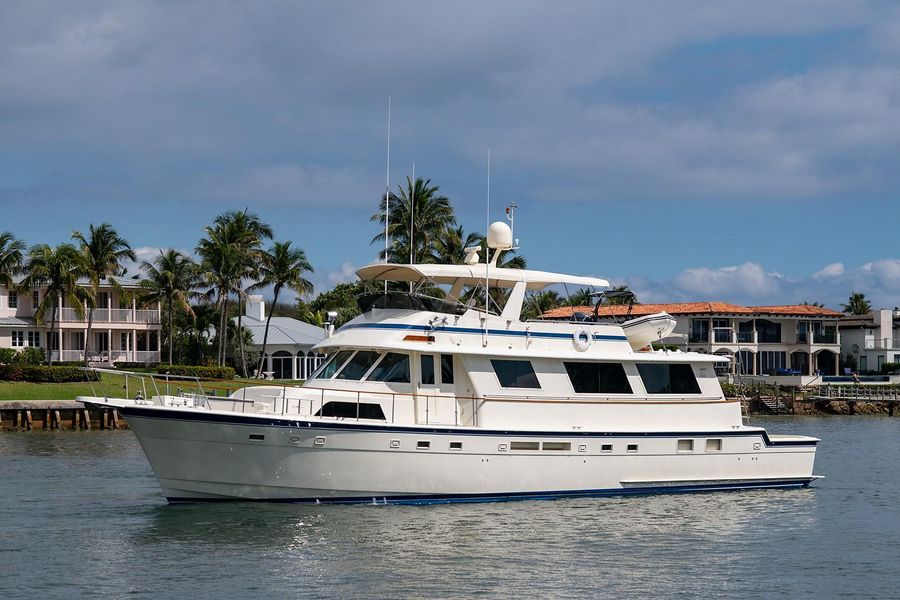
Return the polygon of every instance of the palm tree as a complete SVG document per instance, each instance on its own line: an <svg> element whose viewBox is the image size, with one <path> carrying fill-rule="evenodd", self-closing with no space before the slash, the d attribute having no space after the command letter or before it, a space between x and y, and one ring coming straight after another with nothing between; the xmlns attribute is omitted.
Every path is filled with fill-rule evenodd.
<svg viewBox="0 0 900 600"><path fill-rule="evenodd" d="M45 286L44 296L35 311L35 319L39 322L43 322L47 309L51 309L50 335L47 343L49 364L53 362L53 349L52 336L56 333L60 352L62 348L62 333L56 331L58 306L63 300L68 300L78 317L83 319L84 313L83 303L90 297L89 291L79 284L79 279L87 275L88 269L84 255L72 244L65 243L53 248L45 244L35 245L29 250L25 268L27 275L22 282L22 287Z"/></svg>
<svg viewBox="0 0 900 600"><path fill-rule="evenodd" d="M272 304L277 304L280 292L286 287L293 290L299 294L306 294L312 292L313 286L311 282L304 278L304 274L314 271L303 250L298 248L292 248L290 240L285 242L274 242L270 251L262 255L262 260L259 270L262 278L253 288L259 288L273 286L274 297ZM260 377L263 366L263 360L266 354L268 334L273 310L267 316L261 354L255 376Z"/></svg>
<svg viewBox="0 0 900 600"><path fill-rule="evenodd" d="M569 304L572 306L592 306L594 302L594 297L591 290L587 288L582 288L570 296L569 297Z"/></svg>
<svg viewBox="0 0 900 600"><path fill-rule="evenodd" d="M145 301L154 301L166 304L167 312L168 334L168 363L173 365L174 327L174 316L176 307L180 308L193 317L194 313L189 302L189 298L193 289L199 281L196 264L189 257L174 249L164 251L160 249L159 254L152 262L145 261L140 265L147 277L141 281L141 286L148 294L144 297Z"/></svg>
<svg viewBox="0 0 900 600"><path fill-rule="evenodd" d="M853 315L865 315L872 311L871 302L867 301L864 293L851 292L847 304L841 304L843 312Z"/></svg>
<svg viewBox="0 0 900 600"><path fill-rule="evenodd" d="M526 299L522 317L525 320L539 317L544 313L554 308L561 306L564 302L558 293L553 290L546 290L538 292L529 293Z"/></svg>
<svg viewBox="0 0 900 600"><path fill-rule="evenodd" d="M206 296L215 299L215 305L220 312L219 325L217 330L218 346L218 362L220 366L224 364L227 345L227 313L229 296L236 292L240 298L244 293L242 283L243 279L254 275L260 259L260 247L263 240L272 238L272 228L245 209L245 211L231 211L217 216L212 225L205 228L206 237L199 241L196 250L201 259L201 267L209 288ZM238 312L239 329L243 310Z"/></svg>
<svg viewBox="0 0 900 600"><path fill-rule="evenodd" d="M817 308L824 308L825 306L826 305L822 302L818 301L811 302L807 301L802 301L801 305L814 307Z"/></svg>
<svg viewBox="0 0 900 600"><path fill-rule="evenodd" d="M398 187L398 195L391 193L390 204L390 223L388 227L391 243L388 253L389 262L399 263L414 262L427 262L435 254L437 242L445 231L456 224L454 212L448 198L439 194L439 186L431 186L431 181L418 178L413 182L411 178L407 177L405 186ZM372 243L384 242L385 208L385 196L381 197L379 213L373 214L370 220L381 224L381 231L373 238ZM410 226L411 221L415 225L411 243L410 239ZM380 258L385 258L385 252L382 248L379 253Z"/></svg>
<svg viewBox="0 0 900 600"><path fill-rule="evenodd" d="M433 254L426 260L422 260L422 262L432 262L440 264L462 264L465 257L465 248L477 246L482 243L482 235L472 232L466 234L462 226L448 226L435 242Z"/></svg>
<svg viewBox="0 0 900 600"><path fill-rule="evenodd" d="M101 282L105 279L118 293L122 294L122 286L112 277L123 273L123 268L121 263L123 259L136 260L136 256L128 243L124 238L120 237L110 224L104 223L97 227L91 224L87 236L77 230L73 231L72 238L80 244L80 250L84 256L90 287L88 321L84 346L84 365L87 367L94 312Z"/></svg>
<svg viewBox="0 0 900 600"><path fill-rule="evenodd" d="M0 285L4 285L9 289L15 286L14 277L20 273L22 269L24 259L25 243L15 238L12 233L7 231L0 233Z"/></svg>

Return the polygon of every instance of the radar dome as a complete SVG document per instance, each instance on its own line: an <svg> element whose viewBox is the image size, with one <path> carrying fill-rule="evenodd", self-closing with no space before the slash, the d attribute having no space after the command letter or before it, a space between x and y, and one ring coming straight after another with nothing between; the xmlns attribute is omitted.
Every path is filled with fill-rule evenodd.
<svg viewBox="0 0 900 600"><path fill-rule="evenodd" d="M510 227L502 221L498 221L491 224L488 231L487 242L488 247L492 249L507 250L513 247L512 233Z"/></svg>

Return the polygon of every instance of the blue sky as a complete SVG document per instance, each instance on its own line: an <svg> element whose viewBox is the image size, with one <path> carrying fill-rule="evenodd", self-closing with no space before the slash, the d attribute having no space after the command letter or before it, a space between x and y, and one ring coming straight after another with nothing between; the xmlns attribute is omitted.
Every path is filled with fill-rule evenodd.
<svg viewBox="0 0 900 600"><path fill-rule="evenodd" d="M393 97L391 180L395 185L412 170L432 180L452 201L465 228L483 231L487 148L492 148L492 200L498 219L505 202L520 204L517 234L531 267L607 277L631 285L644 301L723 300L751 304L823 301L834 307L855 288L882 306L900 305L900 201L900 6L886 2L563 2L277 2L261 3L97 1L75 3L7 2L0 23L0 226L31 243L64 241L72 229L109 220L146 258L161 247L192 249L204 226L223 210L248 208L273 224L278 239L291 239L311 256L319 291L346 279L375 256L370 217L384 188L387 94Z"/></svg>

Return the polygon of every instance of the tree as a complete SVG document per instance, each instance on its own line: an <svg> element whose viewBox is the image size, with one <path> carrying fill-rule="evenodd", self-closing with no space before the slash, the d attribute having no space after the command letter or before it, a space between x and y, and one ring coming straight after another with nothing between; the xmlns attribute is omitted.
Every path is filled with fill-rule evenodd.
<svg viewBox="0 0 900 600"><path fill-rule="evenodd" d="M541 291L529 293L526 298L522 316L523 320L526 320L540 317L543 313L560 306L564 303L559 294L553 290L545 290Z"/></svg>
<svg viewBox="0 0 900 600"><path fill-rule="evenodd" d="M453 209L448 198L439 194L439 187L431 185L431 181L418 178L413 182L411 178L407 177L405 186L398 187L398 194L390 194L390 222L388 229L391 243L387 253L389 262L402 264L410 262L428 262L435 255L438 241L447 229L457 224ZM371 221L381 223L381 230L372 240L373 244L379 242L384 243L385 234L384 230L386 205L385 196L381 197L379 212L371 216ZM410 222L415 226L411 243L410 239ZM380 249L379 254L380 258L385 259L385 249Z"/></svg>
<svg viewBox="0 0 900 600"><path fill-rule="evenodd" d="M25 246L24 242L15 238L11 232L8 231L0 233L0 285L4 285L9 289L15 286L15 276L21 273L24 260Z"/></svg>
<svg viewBox="0 0 900 600"><path fill-rule="evenodd" d="M801 305L814 307L819 308L824 308L825 304L821 302L817 301L812 302L806 301L802 301Z"/></svg>
<svg viewBox="0 0 900 600"><path fill-rule="evenodd" d="M303 275L314 270L302 249L291 247L291 241L281 242L275 241L269 252L263 253L259 271L262 277L254 288L273 286L273 305L277 303L281 291L285 288L293 290L299 294L306 294L312 292L314 286ZM255 377L260 377L266 352L269 329L273 311L269 311L266 321L262 349Z"/></svg>
<svg viewBox="0 0 900 600"><path fill-rule="evenodd" d="M871 312L872 308L871 304L865 297L864 293L851 292L847 304L841 304L843 312L852 315L865 315Z"/></svg>
<svg viewBox="0 0 900 600"><path fill-rule="evenodd" d="M217 216L213 224L204 228L206 236L199 241L196 250L201 259L201 267L205 280L209 287L206 297L215 298L215 303L220 315L217 332L218 344L217 364L224 365L227 346L227 312L229 296L235 292L240 299L244 294L242 283L243 279L254 276L260 260L262 240L272 238L272 228L245 209L244 211L230 211ZM238 311L239 328L243 311Z"/></svg>
<svg viewBox="0 0 900 600"><path fill-rule="evenodd" d="M45 286L44 296L35 311L35 319L42 323L49 307L51 312L50 333L47 343L49 365L53 363L53 346L52 337L55 333L58 337L58 348L62 350L61 332L56 331L59 304L64 300L68 300L79 319L85 317L83 304L89 297L89 291L79 284L79 279L87 275L88 270L84 255L72 244L65 243L53 248L45 244L36 245L29 250L25 268L26 276L21 285L26 288L30 287Z"/></svg>
<svg viewBox="0 0 900 600"><path fill-rule="evenodd" d="M148 293L144 300L161 302L166 305L168 332L168 363L173 365L174 329L174 316L176 308L180 308L194 318L194 312L189 301L192 291L199 281L199 277L196 264L189 257L174 249L160 250L159 255L150 262L144 261L141 266L146 275L145 279L141 281L142 288Z"/></svg>
<svg viewBox="0 0 900 600"><path fill-rule="evenodd" d="M462 226L448 226L435 242L433 253L426 262L431 262L441 264L462 264L465 257L465 248L477 246L483 244L483 236L477 233L471 232L466 234Z"/></svg>
<svg viewBox="0 0 900 600"><path fill-rule="evenodd" d="M332 310L338 314L334 322L335 327L340 327L360 314L357 297L365 292L365 282L359 282L338 284L332 289L320 294L307 305L311 315L319 315ZM306 320L314 324L319 324L313 321Z"/></svg>
<svg viewBox="0 0 900 600"><path fill-rule="evenodd" d="M127 241L118 235L111 225L106 222L97 227L91 224L87 236L77 230L73 231L72 238L79 243L86 267L90 285L88 303L89 307L88 320L84 345L84 366L88 364L93 318L101 281L106 280L117 292L122 293L122 287L113 277L121 274L123 270L121 263L123 259L136 260L136 256Z"/></svg>
<svg viewBox="0 0 900 600"><path fill-rule="evenodd" d="M570 296L569 297L569 304L572 306L593 306L595 299L592 290L586 288L582 288Z"/></svg>

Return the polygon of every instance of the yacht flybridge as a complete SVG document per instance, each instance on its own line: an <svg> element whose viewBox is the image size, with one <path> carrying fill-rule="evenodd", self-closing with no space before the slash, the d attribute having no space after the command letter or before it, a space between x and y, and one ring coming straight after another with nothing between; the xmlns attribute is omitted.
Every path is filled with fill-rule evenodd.
<svg viewBox="0 0 900 600"><path fill-rule="evenodd" d="M136 398L83 397L78 400L119 409L137 436L169 501L246 500L313 502L442 502L808 486L816 477L812 474L817 438L771 434L744 422L740 402L724 398L713 367L722 357L651 349L651 343L668 335L675 325L670 315L658 314L620 324L602 322L588 314L569 322L523 321L520 317L527 292L559 284L606 289L607 280L495 266L499 253L513 245L505 222L491 225L484 260L478 258L479 248L469 248L464 264L374 264L357 272L373 291L358 298L362 313L316 346L328 359L301 387L253 386L224 397L141 384Z"/></svg>

